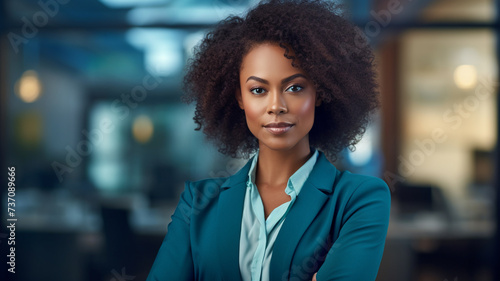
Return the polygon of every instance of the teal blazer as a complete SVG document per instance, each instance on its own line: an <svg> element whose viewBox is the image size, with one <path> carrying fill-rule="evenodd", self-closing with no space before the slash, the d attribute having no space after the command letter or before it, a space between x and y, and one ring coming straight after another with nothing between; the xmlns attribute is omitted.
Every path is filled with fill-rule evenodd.
<svg viewBox="0 0 500 281"><path fill-rule="evenodd" d="M324 154L320 151L316 164L289 212L276 239L270 266L270 280L310 280L316 271L318 281L332 280L361 281L375 280L382 256L389 221L390 203L390 190L382 179L339 171L328 161ZM177 207L168 226L168 230L146 281L185 280L223 280L232 281L241 280L239 265L239 246L242 215L247 176L251 160L232 177L209 179L193 182L187 182Z"/></svg>

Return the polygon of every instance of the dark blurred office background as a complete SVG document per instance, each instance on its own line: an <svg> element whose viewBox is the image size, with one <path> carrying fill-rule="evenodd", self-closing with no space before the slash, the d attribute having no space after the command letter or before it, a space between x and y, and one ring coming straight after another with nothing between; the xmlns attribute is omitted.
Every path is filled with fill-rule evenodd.
<svg viewBox="0 0 500 281"><path fill-rule="evenodd" d="M0 131L2 183L1 202L2 227L0 231L1 263L6 267L7 241L7 166L16 168L16 274L7 274L3 280L79 281L144 280L162 241L185 180L231 175L247 161L223 157L194 130L193 107L180 102L183 68L194 47L213 24L231 14L242 14L259 1L249 0L3 0L0 6ZM382 177L393 190L392 214L384 256L377 280L443 281L448 280L499 280L498 189L498 65L500 21L498 2L491 0L345 0L353 21L359 26L374 49L378 66L383 106L355 152L345 151L336 164L339 168Z"/></svg>

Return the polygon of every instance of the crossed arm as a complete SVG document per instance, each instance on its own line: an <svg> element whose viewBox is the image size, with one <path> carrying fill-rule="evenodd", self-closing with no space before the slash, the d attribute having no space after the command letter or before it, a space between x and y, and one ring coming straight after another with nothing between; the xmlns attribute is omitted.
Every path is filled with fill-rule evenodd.
<svg viewBox="0 0 500 281"><path fill-rule="evenodd" d="M382 256L389 221L390 203L390 193L386 184L379 179L365 181L354 189L345 206L342 218L342 226L337 239L330 249L322 266L312 277L312 281L322 281L333 280L337 281L368 280L375 280ZM148 277L147 281L172 280L194 280L193 263L191 252L191 246L186 236L189 236L190 208L193 196L187 184L186 189L182 194L179 204L172 217L172 221L168 228L168 232L158 254Z"/></svg>
<svg viewBox="0 0 500 281"><path fill-rule="evenodd" d="M336 240L329 251L323 264L318 271L313 275L312 281L322 281L333 280L337 281L368 280L375 280L382 257L389 222L390 204L390 191L386 184L380 179L373 179L361 183L352 193L345 207L344 213L342 217L342 227Z"/></svg>

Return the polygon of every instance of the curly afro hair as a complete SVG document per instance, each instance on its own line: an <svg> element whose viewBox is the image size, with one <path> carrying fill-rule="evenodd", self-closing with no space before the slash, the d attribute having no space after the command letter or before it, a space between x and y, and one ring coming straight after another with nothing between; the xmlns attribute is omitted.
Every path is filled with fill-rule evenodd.
<svg viewBox="0 0 500 281"><path fill-rule="evenodd" d="M217 24L213 30L209 32L195 49L194 56L188 62L184 83L185 95L183 99L186 103L196 102L194 121L198 126L196 130L202 129L208 138L217 144L220 152L235 157L240 156L247 157L258 149L258 141L251 133L247 126L244 112L239 108L235 94L240 85L239 72L243 57L255 46L262 43L274 43L282 47L286 58L292 60L292 66L300 68L308 74L316 89L317 97L323 101L316 109L314 124L309 134L310 145L324 152L329 159L334 159L341 150L347 147L353 150L355 145L361 138L365 131L371 115L378 106L378 90L374 65L374 56L370 47L359 29L345 19L338 5L324 1L265 0L248 12L245 17L231 16ZM295 56L288 55L292 50Z"/></svg>

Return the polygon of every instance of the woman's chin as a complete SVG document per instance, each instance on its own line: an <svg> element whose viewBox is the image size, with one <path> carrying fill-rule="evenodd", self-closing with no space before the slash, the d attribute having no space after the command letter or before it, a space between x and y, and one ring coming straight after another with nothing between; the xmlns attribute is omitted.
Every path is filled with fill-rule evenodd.
<svg viewBox="0 0 500 281"><path fill-rule="evenodd" d="M292 151L300 146L299 143L295 142L290 142L289 140L283 139L273 139L275 140L265 141L259 141L259 148L260 150L264 149L268 149L274 151L279 151L283 152L288 151ZM307 147L309 147L308 144Z"/></svg>

